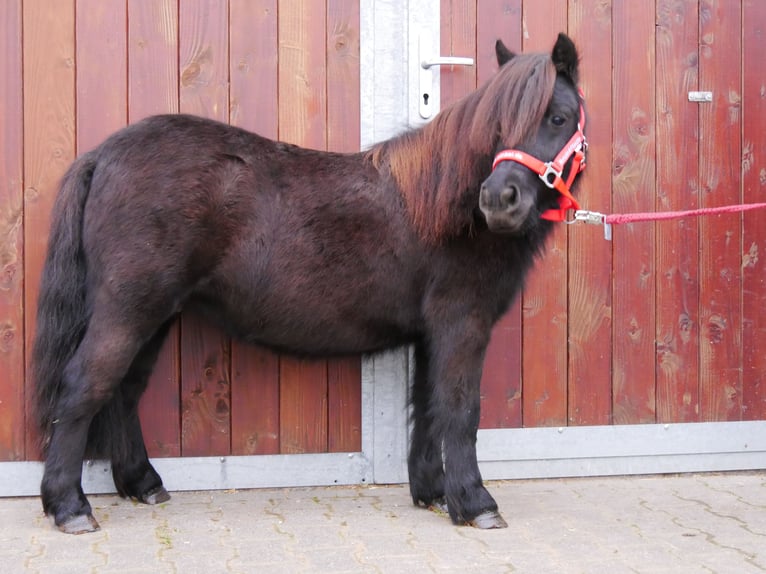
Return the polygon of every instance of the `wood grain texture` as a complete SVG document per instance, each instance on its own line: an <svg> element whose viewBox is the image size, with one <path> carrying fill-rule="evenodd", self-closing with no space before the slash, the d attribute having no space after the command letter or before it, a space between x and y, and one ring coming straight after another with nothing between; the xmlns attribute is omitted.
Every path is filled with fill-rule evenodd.
<svg viewBox="0 0 766 574"><path fill-rule="evenodd" d="M181 319L181 449L182 456L207 456L226 455L230 453L230 421L231 403L229 361L229 340L195 313L185 312Z"/></svg>
<svg viewBox="0 0 766 574"><path fill-rule="evenodd" d="M229 121L229 67L228 62L229 40L228 36L229 26L228 4L223 2L211 2L204 0L179 0L179 89L180 111L184 113L191 113L225 122Z"/></svg>
<svg viewBox="0 0 766 574"><path fill-rule="evenodd" d="M477 2L468 2L457 0L441 0L441 14L440 55L476 58L477 42ZM477 83L477 77L476 66L440 66L440 77L441 109L445 108L458 99L476 89Z"/></svg>
<svg viewBox="0 0 766 574"><path fill-rule="evenodd" d="M277 0L230 0L230 23L247 22L247 26L231 25L229 34L230 50L230 123L273 139L278 137L278 23Z"/></svg>
<svg viewBox="0 0 766 574"><path fill-rule="evenodd" d="M231 450L233 455L278 454L280 449L280 359L278 354L257 346L250 346L233 342L232 347L231 385L232 389L231 414Z"/></svg>
<svg viewBox="0 0 766 574"><path fill-rule="evenodd" d="M362 450L361 383L361 363L359 357L344 359L334 359L328 361L328 439L327 452L357 452Z"/></svg>
<svg viewBox="0 0 766 574"><path fill-rule="evenodd" d="M359 2L355 0L327 0L327 11L326 52L327 56L327 150L341 152L357 152L360 147L360 27ZM328 360L328 452L355 452L361 450L361 357Z"/></svg>
<svg viewBox="0 0 766 574"><path fill-rule="evenodd" d="M480 428L514 428L522 426L522 373L521 300L519 296L506 314L495 326L485 358L481 384L481 413ZM509 49L520 52L522 46L522 0L493 0L489 2L477 3L476 24L476 80L478 85L484 84L496 73L498 68L494 42L500 37ZM452 26L458 26L461 20L452 18Z"/></svg>
<svg viewBox="0 0 766 574"><path fill-rule="evenodd" d="M328 420L327 360L303 360L282 356L280 363L280 452L284 454L327 452Z"/></svg>
<svg viewBox="0 0 766 574"><path fill-rule="evenodd" d="M129 59L128 84L129 120L132 124L149 115L178 112L179 106L178 87L179 81L178 58L178 0L159 0L152 2L146 2L142 0L128 0L128 25Z"/></svg>
<svg viewBox="0 0 766 574"><path fill-rule="evenodd" d="M487 81L495 74L498 68L495 50L495 41L500 38L510 50L520 51L522 47L522 0L483 0L477 5L476 22L476 69L477 85L481 85Z"/></svg>
<svg viewBox="0 0 766 574"><path fill-rule="evenodd" d="M163 0L149 3L138 0L128 0L128 118L130 123L134 123L150 115L161 113L173 113L179 110L178 87L178 6L176 0ZM177 320L170 329L150 378L148 387L139 404L139 412L148 452L151 457L181 456L180 357L180 326Z"/></svg>
<svg viewBox="0 0 766 574"><path fill-rule="evenodd" d="M359 2L355 0L328 0L326 49L327 53L327 149L331 151L344 152L357 152L360 147L360 25Z"/></svg>
<svg viewBox="0 0 766 574"><path fill-rule="evenodd" d="M23 239L23 117L22 70L22 0L11 0L0 4L0 76L3 80L0 84L0 182L0 370L5 380L0 386L0 461L24 460L25 455L25 418L24 399L25 393L23 287L24 246Z"/></svg>
<svg viewBox="0 0 766 574"><path fill-rule="evenodd" d="M277 0L230 0L230 22L248 22L248 26L231 26L230 31L230 103L230 123L275 139L278 133L278 81ZM232 454L279 454L279 355L263 348L232 341L231 352L231 432Z"/></svg>
<svg viewBox="0 0 766 574"><path fill-rule="evenodd" d="M78 155L99 145L108 135L127 124L127 14L125 0L79 0L76 5L76 29L77 33L76 48L76 126Z"/></svg>
<svg viewBox="0 0 766 574"><path fill-rule="evenodd" d="M296 2L281 0L278 4L279 72L279 138L283 141L316 149L327 149L327 69L326 36L327 15L325 2L302 0ZM327 446L327 360L301 360L282 355L280 365L280 451L284 453L313 452L326 452Z"/></svg>
<svg viewBox="0 0 766 574"><path fill-rule="evenodd" d="M657 0L656 54L657 62L657 135L656 139L657 209L664 211L691 209L699 207L698 147L699 135L699 107L688 102L688 91L698 90L699 44L698 0ZM656 229L656 266L657 422L693 422L699 420L699 237L697 219L659 222Z"/></svg>
<svg viewBox="0 0 766 574"><path fill-rule="evenodd" d="M618 213L654 211L656 194L655 169L655 13L644 4L622 2L613 4L614 53L613 106L613 151L612 162L613 210ZM656 421L656 399L655 372L649 367L655 364L655 265L654 224L648 222L623 225L614 233L613 246L614 251L613 324L613 424L652 423Z"/></svg>
<svg viewBox="0 0 766 574"><path fill-rule="evenodd" d="M742 418L748 420L766 420L766 312L766 209L744 214L743 220L742 293L743 325L743 411ZM757 55L766 51L766 3L756 0L745 0L743 7L743 146L743 199L745 203L762 201L766 194L766 138L763 133L766 122L766 80L763 73L763 62Z"/></svg>
<svg viewBox="0 0 766 574"><path fill-rule="evenodd" d="M224 455L230 453L230 418L231 404L230 381L230 346L228 337L195 314L186 312L181 317L181 404L182 420L181 441L183 455ZM182 0L179 7L179 33L180 111L227 122L229 117L228 77L229 71L228 5L224 3L213 3L202 0Z"/></svg>
<svg viewBox="0 0 766 574"><path fill-rule="evenodd" d="M545 253L531 272L524 290L522 307L523 325L523 348L528 350L523 356L523 410L524 426L563 426L567 424L567 399L568 333L567 328L568 306L567 294L568 272L568 248L567 225L558 225L547 243ZM555 43L558 32L567 30L567 4L558 0L546 0L539 2L525 2L523 16L524 52L542 51L549 52Z"/></svg>
<svg viewBox="0 0 766 574"><path fill-rule="evenodd" d="M700 218L700 407L702 421L740 420L742 405L742 330L741 313L742 257L741 214L728 214ZM714 90L713 102L700 108L700 167L701 207L708 207L741 203L741 0L700 0L700 87Z"/></svg>
<svg viewBox="0 0 766 574"><path fill-rule="evenodd" d="M278 31L279 45L278 49L279 59L279 140L316 149L327 149L327 125L326 121L327 95L327 65L325 32L327 23L326 6L324 1L299 0L295 1L280 0L278 4L279 22Z"/></svg>
<svg viewBox="0 0 766 574"><path fill-rule="evenodd" d="M603 240L603 230L597 227L580 227L573 231L569 248L569 384L568 423L574 425L610 424L612 411L611 364L612 352L611 329L612 297L611 288L612 243ZM584 0L569 3L569 31L577 46L582 61L581 84L588 109L593 112L589 115L587 133L589 144L588 167L584 172L579 191L579 199L584 208L607 213L611 212L612 105L611 58L612 17L611 2L604 0Z"/></svg>
<svg viewBox="0 0 766 574"><path fill-rule="evenodd" d="M34 336L36 307L40 277L45 255L50 221L50 212L60 179L75 156L75 0L64 0L54 3L43 0L27 0L23 3L24 97L24 219L25 345L29 350ZM30 427L26 440L27 460L39 457L37 438ZM31 410L31 392L26 392L27 419Z"/></svg>

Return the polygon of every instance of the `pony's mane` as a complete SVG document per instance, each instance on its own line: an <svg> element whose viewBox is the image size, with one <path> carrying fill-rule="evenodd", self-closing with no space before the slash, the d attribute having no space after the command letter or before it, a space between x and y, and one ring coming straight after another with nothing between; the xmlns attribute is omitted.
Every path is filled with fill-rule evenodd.
<svg viewBox="0 0 766 574"><path fill-rule="evenodd" d="M535 136L553 92L557 72L549 54L527 54L516 56L507 63L484 85L442 111L427 126L407 132L369 149L368 156L380 171L387 167L399 188L418 234L427 242L436 243L473 226L473 206L477 203L479 184L489 175L493 155L500 142L510 149Z"/></svg>

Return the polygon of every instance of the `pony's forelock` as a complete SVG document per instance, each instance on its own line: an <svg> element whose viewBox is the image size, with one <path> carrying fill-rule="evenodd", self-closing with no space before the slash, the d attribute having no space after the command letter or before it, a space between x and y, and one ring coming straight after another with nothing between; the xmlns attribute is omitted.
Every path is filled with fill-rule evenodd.
<svg viewBox="0 0 766 574"><path fill-rule="evenodd" d="M373 147L367 154L378 169L388 169L400 189L417 232L426 242L437 243L470 227L473 221L473 207L480 182L489 175L493 153L500 143L511 148L534 137L553 94L556 71L549 54L527 54L517 56L503 66L486 84L439 113L431 123Z"/></svg>

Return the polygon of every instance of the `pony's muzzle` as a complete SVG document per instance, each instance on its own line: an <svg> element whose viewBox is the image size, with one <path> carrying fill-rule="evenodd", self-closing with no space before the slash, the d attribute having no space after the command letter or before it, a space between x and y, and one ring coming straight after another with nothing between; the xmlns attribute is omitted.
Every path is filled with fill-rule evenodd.
<svg viewBox="0 0 766 574"><path fill-rule="evenodd" d="M518 180L512 177L495 177L491 176L481 186L479 196L479 207L483 214L490 230L512 232L518 230L523 226L529 212L530 206L524 200L523 188Z"/></svg>
<svg viewBox="0 0 766 574"><path fill-rule="evenodd" d="M509 212L514 210L518 205L521 194L519 186L513 183L508 182L499 190L493 190L488 186L486 182L481 186L480 193L480 208L484 211L491 211L495 212L502 211Z"/></svg>

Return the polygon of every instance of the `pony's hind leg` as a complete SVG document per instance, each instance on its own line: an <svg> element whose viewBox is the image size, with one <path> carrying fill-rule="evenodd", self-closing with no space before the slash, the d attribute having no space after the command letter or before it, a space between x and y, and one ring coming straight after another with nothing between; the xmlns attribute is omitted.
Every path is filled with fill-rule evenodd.
<svg viewBox="0 0 766 574"><path fill-rule="evenodd" d="M81 487L82 463L88 444L89 428L94 416L111 400L146 338L133 322L121 318L120 310L95 307L83 340L62 374L61 387L54 411L54 422L47 453L41 491L44 511L62 531L76 534L95 530L99 527Z"/></svg>
<svg viewBox="0 0 766 574"><path fill-rule="evenodd" d="M122 410L122 417L125 422L124 436L113 441L110 450L113 478L118 492L122 497L129 498L148 504L157 504L170 500L170 495L164 487L161 478L149 461L141 428L138 412L139 399L147 387L148 381L172 322L170 319L139 352L122 382L114 400L120 403L113 406Z"/></svg>

